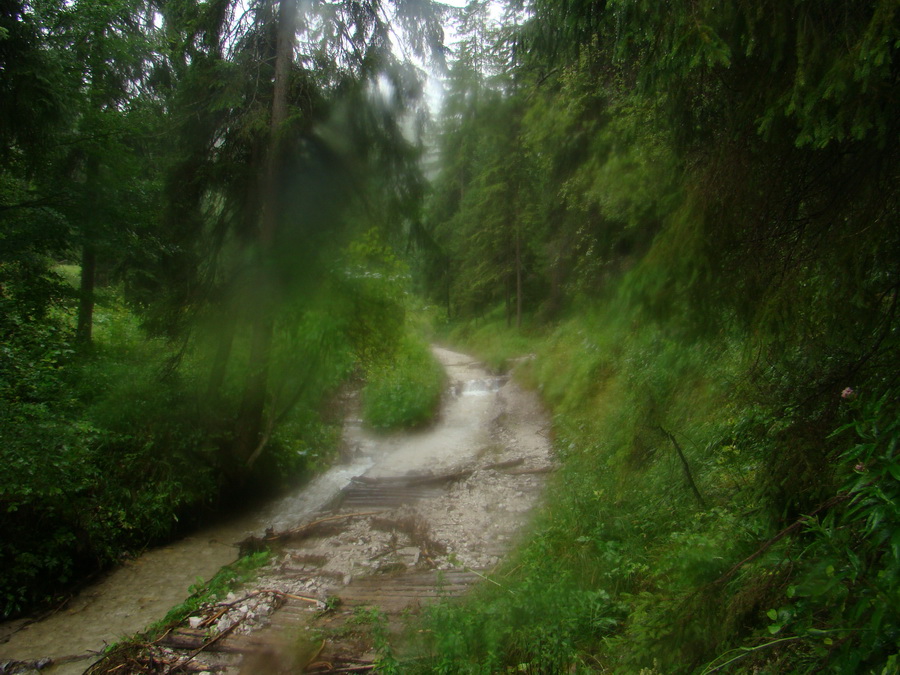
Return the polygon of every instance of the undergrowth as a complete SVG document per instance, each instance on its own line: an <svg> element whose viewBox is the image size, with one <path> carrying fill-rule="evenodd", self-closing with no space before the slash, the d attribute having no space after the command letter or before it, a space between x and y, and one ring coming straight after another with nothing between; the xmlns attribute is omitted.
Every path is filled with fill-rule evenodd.
<svg viewBox="0 0 900 675"><path fill-rule="evenodd" d="M390 330L375 331L377 315L393 302L378 288L368 292L354 279L323 285L320 296L287 308L275 331L267 415L272 427L266 431L264 451L251 468L234 455L234 420L239 418L249 351L249 332L236 331L227 337L201 322L188 341L181 343L150 336L115 288L104 289L94 315L94 340L90 348L74 348L73 315L61 306L55 322L20 330L23 339L0 356L0 615L11 616L62 601L84 577L199 525L230 507L291 486L328 462L339 440L340 413L326 409L334 393L374 341L389 342ZM227 365L216 380L216 358L224 341L229 346Z"/></svg>
<svg viewBox="0 0 900 675"><path fill-rule="evenodd" d="M552 480L532 538L498 576L506 580L462 604L444 603L430 611L427 670L440 673L561 672L670 673L897 672L899 552L897 391L890 387L880 392L831 388L809 409L801 409L786 392L796 392L807 373L760 369L753 343L726 329L713 334L655 321L611 298L605 307L570 318L545 337L524 338L498 323L454 330L476 354L486 348L499 362L529 351L538 355L517 368L517 376L538 389L553 412L555 446L562 465ZM783 463L786 447L792 449L793 465Z"/></svg>
<svg viewBox="0 0 900 675"><path fill-rule="evenodd" d="M445 376L442 368L423 341L411 336L405 336L390 355L377 361L368 368L366 385L362 392L364 420L374 428L383 430L418 426L431 420L437 410L444 387Z"/></svg>
<svg viewBox="0 0 900 675"><path fill-rule="evenodd" d="M539 328L529 322L522 331L513 329L503 316L502 308L498 309L479 320L441 325L441 337L451 344L462 344L478 355L479 359L492 369L499 372L506 371L510 366L510 359L527 354L533 349L535 335L539 335Z"/></svg>

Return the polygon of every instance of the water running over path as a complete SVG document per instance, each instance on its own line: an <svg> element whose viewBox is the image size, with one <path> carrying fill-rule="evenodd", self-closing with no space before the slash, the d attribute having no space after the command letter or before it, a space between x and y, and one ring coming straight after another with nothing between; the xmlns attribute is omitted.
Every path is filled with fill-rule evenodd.
<svg viewBox="0 0 900 675"><path fill-rule="evenodd" d="M256 513L203 531L170 545L149 551L85 590L56 615L15 632L6 643L0 643L0 665L8 660L31 661L92 654L123 636L140 631L186 597L189 586L199 578L207 579L238 555L233 543L252 533L260 534L268 526L281 532L308 521L345 489L345 501L353 501L351 480L360 476L369 486L401 476L445 473L512 458L525 466L547 465L550 447L545 435L546 422L534 397L501 378L493 377L466 355L435 347L434 352L449 373L449 390L438 422L425 430L376 436L362 427L358 420L348 418L343 435L349 461L332 468L304 487L268 505ZM533 502L540 480L527 475L514 486L504 478L494 476L468 482L437 499L422 504L416 517L424 518L456 566L461 563L481 570L496 562ZM347 541L343 557L333 541L328 549L339 571L333 575L347 583L355 575L367 573L367 551L358 550L371 537L354 533ZM40 672L64 675L82 673L91 660L79 660L52 666ZM355 497L371 501L378 489L369 487ZM438 560L431 565L451 569L449 562ZM394 499L413 499L412 494L397 493Z"/></svg>

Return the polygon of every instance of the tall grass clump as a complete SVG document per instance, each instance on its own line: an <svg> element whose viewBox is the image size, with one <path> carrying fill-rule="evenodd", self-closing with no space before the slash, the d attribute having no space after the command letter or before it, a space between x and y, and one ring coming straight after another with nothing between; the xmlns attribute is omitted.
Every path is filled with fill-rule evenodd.
<svg viewBox="0 0 900 675"><path fill-rule="evenodd" d="M374 428L384 430L418 426L426 423L432 419L438 408L444 387L445 377L444 371L423 340L411 335L405 335L390 357L378 360L367 369L366 383L362 393L364 420Z"/></svg>

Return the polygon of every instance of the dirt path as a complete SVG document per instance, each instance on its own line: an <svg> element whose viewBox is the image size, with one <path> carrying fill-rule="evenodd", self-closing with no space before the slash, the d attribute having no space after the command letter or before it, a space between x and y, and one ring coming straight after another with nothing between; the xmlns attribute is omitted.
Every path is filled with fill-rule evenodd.
<svg viewBox="0 0 900 675"><path fill-rule="evenodd" d="M295 536L282 539L272 562L254 586L227 600L235 606L211 621L225 607L213 608L167 638L157 656L174 665L200 649L194 659L203 667L234 673L282 672L363 672L377 662L378 633L394 633L404 624L414 623L417 611L434 598L462 594L474 583L484 583L521 530L538 498L551 462L548 422L535 395L509 380L492 376L467 356L436 347L435 353L449 371L450 389L439 423L419 433L374 437L356 425L348 425L345 440L353 453L370 455L375 463L365 474L352 481L328 510L316 515L306 527L295 528Z"/></svg>
<svg viewBox="0 0 900 675"><path fill-rule="evenodd" d="M254 584L204 610L164 637L155 647L132 657L153 668L126 666L114 672L223 672L227 673L328 672L366 672L376 662L378 635L413 620L420 607L437 597L462 594L474 583L484 583L526 522L551 467L549 423L535 395L507 379L494 377L463 354L435 347L435 353L448 371L450 386L438 423L420 432L375 436L350 419L344 437L348 463L364 467L330 504L300 523L282 521L273 513L273 559ZM107 662L93 672L109 672L117 664Z"/></svg>

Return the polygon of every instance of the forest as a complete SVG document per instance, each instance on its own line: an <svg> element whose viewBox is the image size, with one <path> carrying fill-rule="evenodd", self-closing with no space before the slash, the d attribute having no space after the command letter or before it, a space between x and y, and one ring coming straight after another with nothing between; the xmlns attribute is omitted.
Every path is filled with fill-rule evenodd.
<svg viewBox="0 0 900 675"><path fill-rule="evenodd" d="M385 429L427 423L441 398L442 374L427 350L429 339L461 346L501 371L525 354L514 375L540 392L553 417L552 434L559 465L529 534L507 564L503 585L487 585L466 601L433 607L420 638L426 657L395 673L900 673L900 330L897 313L900 269L900 9L895 0L508 0L445 4L428 0L0 0L0 611L9 618L47 606L92 573L322 469L339 437L338 393L348 386L361 386L367 423ZM445 83L439 106L425 94L436 72Z"/></svg>

